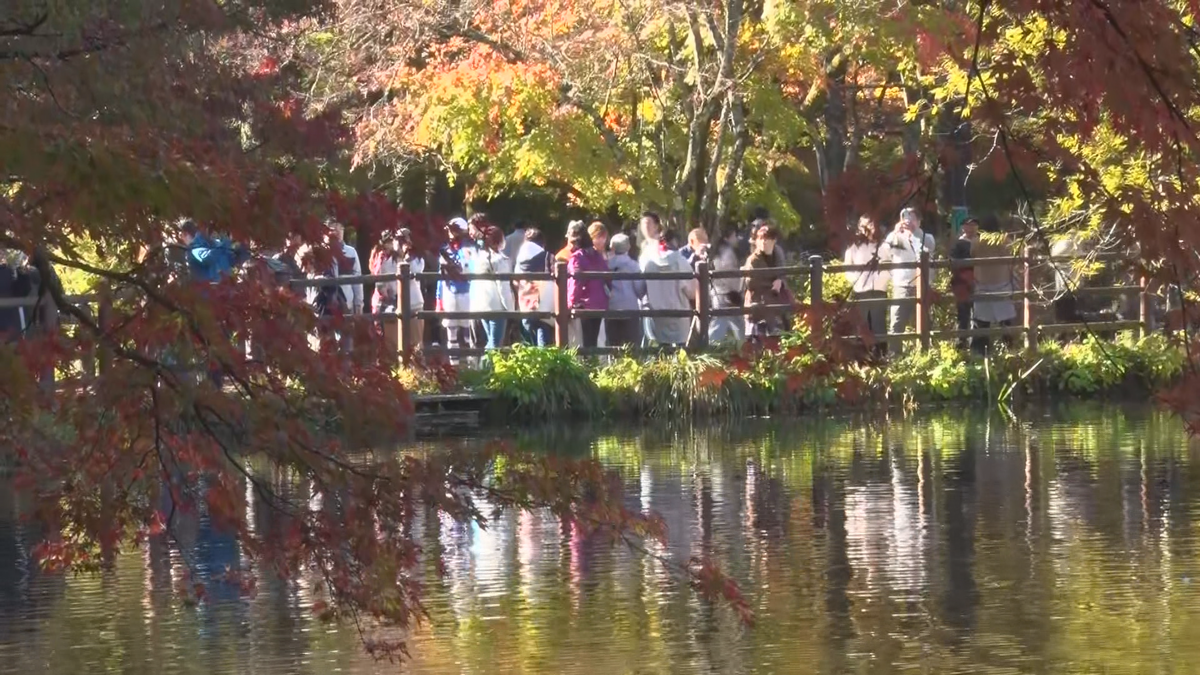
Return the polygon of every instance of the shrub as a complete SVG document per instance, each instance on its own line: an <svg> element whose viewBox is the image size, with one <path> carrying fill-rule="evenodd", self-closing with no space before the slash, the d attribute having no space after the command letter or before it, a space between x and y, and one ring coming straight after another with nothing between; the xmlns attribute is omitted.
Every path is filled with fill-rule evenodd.
<svg viewBox="0 0 1200 675"><path fill-rule="evenodd" d="M910 406L925 402L979 400L1004 403L1013 393L1084 396L1142 394L1169 384L1181 375L1188 361L1183 350L1161 335L1136 340L1126 335L1111 343L1094 338L1066 345L1048 341L1035 350L1010 351L998 346L986 359L966 353L947 342L922 351L914 349L882 365L836 362L812 346L808 328L798 321L798 330L782 338L778 350L725 350L699 356L682 353L644 358L624 355L602 366L581 358L573 351L522 346L493 355L491 372L462 373L459 384L473 383L495 395L503 410L519 418L641 416L670 422L702 415L746 416L768 414L793 414L815 409L860 404L865 401L894 402ZM431 385L417 378L418 393Z"/></svg>
<svg viewBox="0 0 1200 675"><path fill-rule="evenodd" d="M526 418L567 416L577 414L588 415L600 410L601 399L587 367L574 350L563 350L549 347L541 348L518 344L510 350L494 352L491 356L491 368L484 385L510 413Z"/></svg>

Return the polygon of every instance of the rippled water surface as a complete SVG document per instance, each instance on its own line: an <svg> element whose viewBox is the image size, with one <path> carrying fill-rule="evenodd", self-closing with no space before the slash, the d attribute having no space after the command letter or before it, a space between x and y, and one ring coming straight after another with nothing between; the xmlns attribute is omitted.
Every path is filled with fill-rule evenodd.
<svg viewBox="0 0 1200 675"><path fill-rule="evenodd" d="M420 536L449 562L445 577L429 568L429 620L412 639L413 660L402 668L365 657L353 629L327 627L313 617L305 584L263 581L252 599L214 586L212 601L186 608L171 594L179 555L162 544L120 557L114 570L101 576L69 578L36 574L26 560L35 537L16 519L11 497L4 494L0 535L0 672L40 673L557 673L1200 673L1200 471L1196 451L1174 418L1148 410L1080 406L1013 423L961 412L945 412L903 420L753 423L731 429L670 433L662 429L545 431L516 436L520 446L595 456L627 477L629 503L662 513L670 528L669 554L681 560L708 550L738 579L758 614L755 628L742 627L727 609L706 604L659 567L624 549L598 545L545 514L507 514L490 530L432 521ZM208 573L240 565L239 551L229 539L199 523L181 537ZM255 526L270 527L269 517L254 513Z"/></svg>

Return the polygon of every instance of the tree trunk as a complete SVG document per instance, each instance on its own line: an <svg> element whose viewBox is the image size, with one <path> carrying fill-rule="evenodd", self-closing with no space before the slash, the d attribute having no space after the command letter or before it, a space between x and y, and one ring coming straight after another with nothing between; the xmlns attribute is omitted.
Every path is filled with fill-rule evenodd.
<svg viewBox="0 0 1200 675"><path fill-rule="evenodd" d="M938 138L941 172L941 180L939 184L938 205L939 210L945 217L946 222L950 222L954 209L967 207L966 185L971 159L971 128L969 122L962 118L960 105L954 103L946 103L941 106L938 122Z"/></svg>

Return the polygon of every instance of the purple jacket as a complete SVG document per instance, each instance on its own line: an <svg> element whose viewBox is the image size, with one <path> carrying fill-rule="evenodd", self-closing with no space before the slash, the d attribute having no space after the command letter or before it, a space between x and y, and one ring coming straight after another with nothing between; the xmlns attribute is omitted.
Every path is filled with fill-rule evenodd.
<svg viewBox="0 0 1200 675"><path fill-rule="evenodd" d="M577 272L608 272L607 260L593 248L573 250L568 260L568 271L571 275L568 280L568 304L573 308L596 310L604 310L608 308L607 281L603 279L576 279L573 275Z"/></svg>

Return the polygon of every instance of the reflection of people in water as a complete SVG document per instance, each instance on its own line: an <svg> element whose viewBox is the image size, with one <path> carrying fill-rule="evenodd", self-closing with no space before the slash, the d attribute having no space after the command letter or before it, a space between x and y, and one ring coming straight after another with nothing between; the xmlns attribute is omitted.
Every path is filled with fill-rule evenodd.
<svg viewBox="0 0 1200 675"><path fill-rule="evenodd" d="M40 574L32 554L33 546L43 539L44 531L23 518L14 502L14 493L9 481L0 481L0 617L27 617L42 616L48 607L53 607L64 594L67 578L61 574ZM0 620L0 646L27 645L33 637L28 622Z"/></svg>
<svg viewBox="0 0 1200 675"><path fill-rule="evenodd" d="M202 502L197 509L175 507L171 529L182 561L192 573L191 582L203 586L204 601L197 605L204 620L200 634L212 638L216 633L211 633L217 620L217 611L229 618L224 607L229 606L240 621L245 610L241 601L241 586L227 580L228 573L241 572L240 550L235 533L214 523L207 511L207 506ZM164 489L160 507L166 515L172 513L173 500L169 490ZM194 489L194 494L204 494L207 480L202 478ZM173 570L178 579L180 570Z"/></svg>

